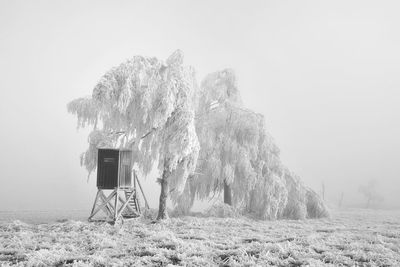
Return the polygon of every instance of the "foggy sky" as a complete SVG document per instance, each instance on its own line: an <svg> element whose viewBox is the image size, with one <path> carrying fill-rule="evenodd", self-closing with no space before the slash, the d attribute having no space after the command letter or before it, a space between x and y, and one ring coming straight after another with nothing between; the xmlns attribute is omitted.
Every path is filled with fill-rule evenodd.
<svg viewBox="0 0 400 267"><path fill-rule="evenodd" d="M361 205L364 201L357 188L372 179L378 180L378 190L384 195L386 207L400 206L400 140L400 20L398 15L399 1L273 1L17 1L0 1L0 140L1 145L0 168L0 210L90 209L95 195L95 175L87 183L87 173L79 164L79 155L86 149L88 130L76 130L76 118L66 112L66 104L72 99L90 94L100 77L110 68L135 55L154 56L164 60L179 47L185 54L185 64L195 66L198 82L208 73L229 67L236 71L240 91L246 106L265 115L269 130L280 148L282 161L292 170L300 175L305 184L319 192L324 181L328 201L335 204L343 191L345 205ZM154 173L145 179L145 188L152 207L156 207L159 191Z"/></svg>

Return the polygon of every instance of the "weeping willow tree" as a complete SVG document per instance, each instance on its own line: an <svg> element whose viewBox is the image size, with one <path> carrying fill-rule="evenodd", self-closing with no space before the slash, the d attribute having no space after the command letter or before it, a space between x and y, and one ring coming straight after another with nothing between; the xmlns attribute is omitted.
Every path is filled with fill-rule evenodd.
<svg viewBox="0 0 400 267"><path fill-rule="evenodd" d="M195 184L193 193L203 199L208 197L211 193L215 194L224 191L224 203L231 205L237 205L244 200L247 193L254 185L256 177L256 173L252 165L252 161L256 159L258 151L258 144L260 137L257 128L260 119L259 115L243 108L241 99L236 84L236 79L233 71L228 69L223 71L210 74L202 81L201 88L198 93L196 115L196 130L199 137L201 152L195 174L189 182Z"/></svg>
<svg viewBox="0 0 400 267"><path fill-rule="evenodd" d="M183 54L179 50L174 53L164 62L155 58L136 56L131 59L108 71L100 80L93 90L91 97L79 98L74 100L68 104L67 110L78 117L78 128L87 126L94 127L88 138L89 147L81 156L81 164L85 166L89 173L96 169L97 159L97 147L129 148L133 150L137 167L145 174L149 173L156 163L161 174L159 181L161 185L158 219L168 218L166 203L169 192L173 191L177 194L183 190L187 178L195 169L199 150L199 146L194 123L194 115L193 102L196 85L194 70L183 65Z"/></svg>
<svg viewBox="0 0 400 267"><path fill-rule="evenodd" d="M255 163L259 153L259 145L264 133L258 129L263 119L262 115L253 112L242 107L242 102L236 84L236 79L232 70L227 69L222 71L210 74L204 79L197 94L196 111L196 130L199 140L201 149L195 175L191 176L187 183L183 194L174 200L178 203L178 213L184 213L189 210L195 198L206 199L213 195L224 192L224 202L229 205L242 206L248 197L248 193L254 186L257 180L257 167Z"/></svg>
<svg viewBox="0 0 400 267"><path fill-rule="evenodd" d="M205 78L197 95L196 122L196 129L199 139L201 149L195 174L188 179L183 194L174 199L177 213L187 213L191 208L196 197L200 199L208 199L213 195L224 192L224 202L254 217L264 219L293 218L307 218L307 207L310 206L310 213L321 215L326 211L324 204L316 194L305 194L312 191L305 188L298 178L282 165L279 155L280 151L266 130L264 117L243 107L233 71L225 70L220 72L212 73ZM307 205L307 200L313 201L315 205Z"/></svg>

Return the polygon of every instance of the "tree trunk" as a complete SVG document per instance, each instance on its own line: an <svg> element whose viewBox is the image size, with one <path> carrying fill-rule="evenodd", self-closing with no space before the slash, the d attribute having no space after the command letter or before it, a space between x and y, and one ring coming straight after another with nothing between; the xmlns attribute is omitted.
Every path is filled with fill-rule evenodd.
<svg viewBox="0 0 400 267"><path fill-rule="evenodd" d="M232 206L232 193L231 186L226 183L226 181L224 181L224 203L229 205Z"/></svg>
<svg viewBox="0 0 400 267"><path fill-rule="evenodd" d="M157 220L161 220L168 219L169 217L167 211L167 201L169 190L169 177L171 173L168 169L169 168L164 167L164 170L162 175L162 179L160 180L161 186L161 191L159 201L159 208L158 213Z"/></svg>

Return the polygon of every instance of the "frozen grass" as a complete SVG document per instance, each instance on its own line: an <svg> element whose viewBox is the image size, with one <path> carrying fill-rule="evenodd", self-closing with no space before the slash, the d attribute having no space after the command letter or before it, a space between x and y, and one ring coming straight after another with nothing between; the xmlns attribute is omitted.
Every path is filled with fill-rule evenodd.
<svg viewBox="0 0 400 267"><path fill-rule="evenodd" d="M314 220L255 221L244 218L215 218L193 217L173 218L166 222L153 224L150 220L138 219L117 227L106 224L71 221L50 224L30 225L18 221L0 223L0 265L41 266L62 266L66 265L83 266L118 266L129 265L140 266L144 265L157 266L175 265L198 266L255 266L275 265L280 266L400 266L400 212L355 210L332 212L331 218Z"/></svg>

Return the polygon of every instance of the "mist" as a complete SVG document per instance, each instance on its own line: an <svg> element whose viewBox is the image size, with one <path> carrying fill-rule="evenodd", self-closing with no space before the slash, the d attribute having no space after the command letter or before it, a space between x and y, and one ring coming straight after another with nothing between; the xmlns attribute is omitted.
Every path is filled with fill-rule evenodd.
<svg viewBox="0 0 400 267"><path fill-rule="evenodd" d="M242 1L204 1L198 2L180 1L126 2L118 7L110 2L80 1L0 1L0 105L1 143L0 210L17 210L90 209L96 192L95 174L88 179L86 170L79 165L79 155L86 149L88 130L77 130L75 117L67 113L66 104L71 100L83 95L89 95L100 77L110 68L135 55L153 56L164 59L179 47L185 54L185 64L195 67L199 82L208 73L226 68L234 69L238 78L238 84L245 106L266 116L268 128L280 148L282 161L301 178L306 185L320 193L324 184L326 202L336 206L343 192L343 205L349 207L364 207L366 200L358 189L372 180L376 180L376 190L385 198L376 208L400 208L400 166L400 90L400 20L397 13L400 4L396 1L336 1L329 3L317 1L253 1L251 6ZM151 206L156 207L160 190L156 173L141 178Z"/></svg>

